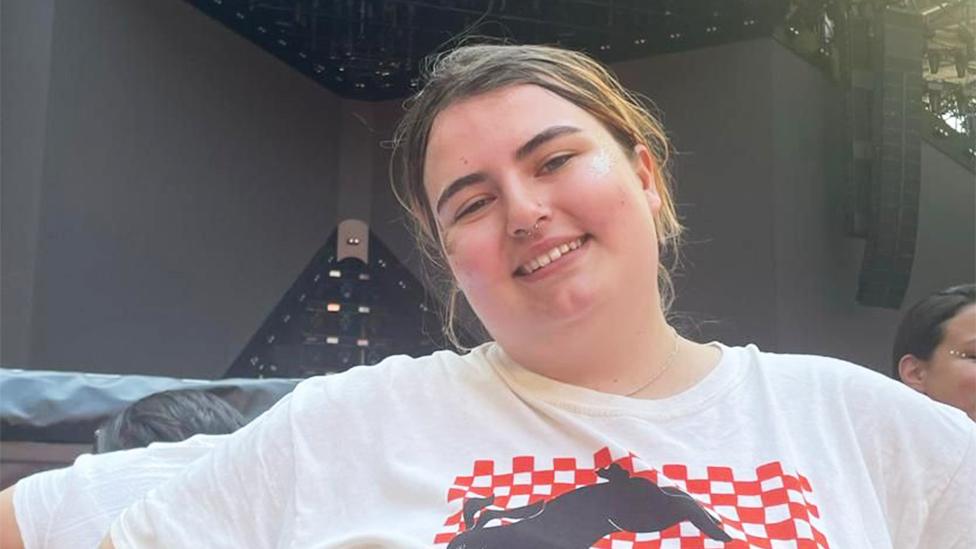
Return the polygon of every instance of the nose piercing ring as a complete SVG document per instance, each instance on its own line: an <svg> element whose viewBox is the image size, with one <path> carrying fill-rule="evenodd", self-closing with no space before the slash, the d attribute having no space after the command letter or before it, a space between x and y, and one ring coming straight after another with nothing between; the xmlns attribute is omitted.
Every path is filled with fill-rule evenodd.
<svg viewBox="0 0 976 549"><path fill-rule="evenodd" d="M532 227L532 228L527 230L522 228L516 229L514 232L514 236L518 238L525 238L533 235L537 233L539 229L539 223L537 220Z"/></svg>

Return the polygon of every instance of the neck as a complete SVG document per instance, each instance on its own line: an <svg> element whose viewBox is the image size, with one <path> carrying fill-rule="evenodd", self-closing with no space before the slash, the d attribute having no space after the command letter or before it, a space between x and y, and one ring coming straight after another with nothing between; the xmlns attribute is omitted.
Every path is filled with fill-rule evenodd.
<svg viewBox="0 0 976 549"><path fill-rule="evenodd" d="M512 358L521 365L539 374L562 382L603 392L638 397L661 398L687 388L704 375L700 370L701 346L679 337L667 323L658 306L643 308L657 313L639 320L633 313L642 309L632 304L625 315L611 315L607 321L595 321L600 315L594 315L571 327L561 326L533 341L532 345L524 349L506 349Z"/></svg>

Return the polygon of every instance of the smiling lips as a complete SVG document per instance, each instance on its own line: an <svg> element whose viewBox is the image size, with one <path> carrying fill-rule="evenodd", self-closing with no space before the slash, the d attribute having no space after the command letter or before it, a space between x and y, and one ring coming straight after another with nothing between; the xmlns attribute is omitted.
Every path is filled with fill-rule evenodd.
<svg viewBox="0 0 976 549"><path fill-rule="evenodd" d="M558 245L534 258L529 261L518 268L515 274L518 276L525 276L544 268L553 263L582 246L587 236L582 236L571 241Z"/></svg>

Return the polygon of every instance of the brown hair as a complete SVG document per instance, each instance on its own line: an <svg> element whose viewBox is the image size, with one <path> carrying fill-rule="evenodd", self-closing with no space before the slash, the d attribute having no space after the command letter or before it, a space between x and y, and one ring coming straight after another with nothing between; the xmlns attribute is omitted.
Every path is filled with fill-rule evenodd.
<svg viewBox="0 0 976 549"><path fill-rule="evenodd" d="M662 257L671 257L670 265L676 264L682 228L673 203L669 167L670 143L660 123L641 98L625 89L605 67L583 53L548 46L479 44L463 46L428 60L422 71L423 88L406 103L407 110L394 133L394 149L391 171L394 193L408 212L412 229L432 272L427 273L433 288L441 294L445 305L444 332L452 344L462 348L455 327L458 302L462 297L450 273L432 209L424 185L424 163L430 130L437 115L450 105L461 100L509 86L529 84L539 86L564 98L598 119L625 151L631 154L637 144L644 144L655 159L655 182L663 204L655 221ZM658 274L662 308L666 312L673 300L673 287L668 266L661 262Z"/></svg>

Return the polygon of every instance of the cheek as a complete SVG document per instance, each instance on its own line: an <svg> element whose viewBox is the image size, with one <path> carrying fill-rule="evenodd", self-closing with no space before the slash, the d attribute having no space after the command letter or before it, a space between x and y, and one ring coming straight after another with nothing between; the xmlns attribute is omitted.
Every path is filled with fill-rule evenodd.
<svg viewBox="0 0 976 549"><path fill-rule="evenodd" d="M644 217L651 218L645 213L649 211L636 182L628 178L626 174L616 170L603 176L590 172L575 181L572 190L563 196L572 203L571 210L585 219L588 227L592 228L595 232L614 233L620 232L631 233L644 225Z"/></svg>
<svg viewBox="0 0 976 549"><path fill-rule="evenodd" d="M949 396L946 403L952 405L965 411L972 416L976 411L976 368L971 364L958 365L960 370L952 381L952 386L946 389Z"/></svg>
<svg viewBox="0 0 976 549"><path fill-rule="evenodd" d="M626 185L630 182L619 166L619 162L606 151L599 151L574 168L566 180L558 182L558 196L572 204L577 211L587 212L594 215L602 214L608 217L615 210L625 207L628 200Z"/></svg>
<svg viewBox="0 0 976 549"><path fill-rule="evenodd" d="M972 398L976 399L976 368L971 364L966 364L964 365L959 365L962 371L958 377L958 386L961 394L968 395Z"/></svg>
<svg viewBox="0 0 976 549"><path fill-rule="evenodd" d="M466 294L489 285L498 277L503 266L500 254L491 252L497 247L492 240L476 231L457 230L449 232L446 236L444 245L449 266L459 286Z"/></svg>
<svg viewBox="0 0 976 549"><path fill-rule="evenodd" d="M932 379L932 396L945 399L958 400L971 400L976 397L976 368L969 364L961 364L956 361L947 361L934 365L940 373Z"/></svg>

